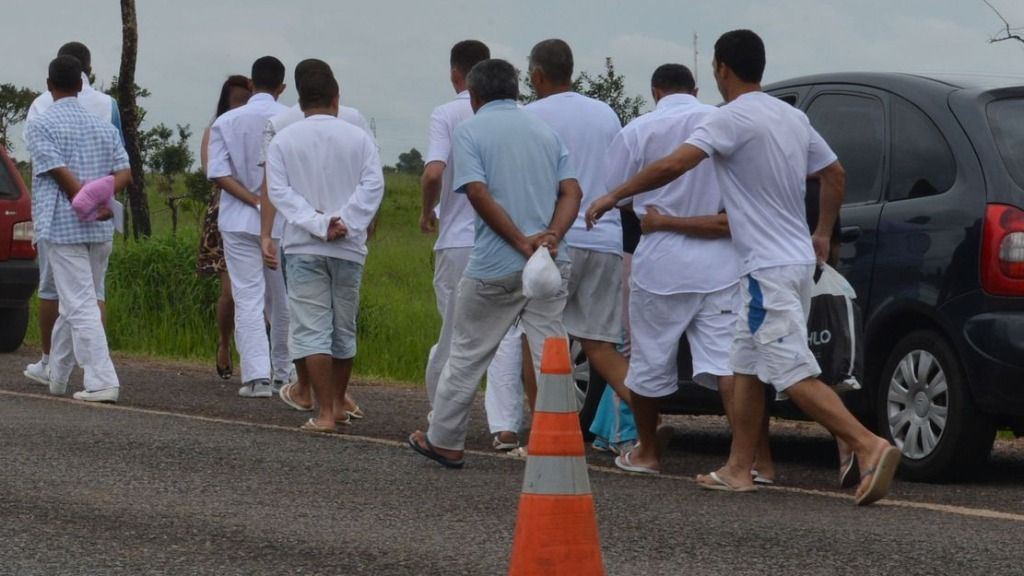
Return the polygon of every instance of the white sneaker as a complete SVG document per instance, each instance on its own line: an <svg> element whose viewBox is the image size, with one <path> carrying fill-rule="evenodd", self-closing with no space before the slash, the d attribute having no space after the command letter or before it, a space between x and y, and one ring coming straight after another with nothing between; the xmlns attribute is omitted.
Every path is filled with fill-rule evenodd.
<svg viewBox="0 0 1024 576"><path fill-rule="evenodd" d="M89 402L117 403L119 396L119 387L111 387L100 390L92 391L83 390L72 395L74 399Z"/></svg>
<svg viewBox="0 0 1024 576"><path fill-rule="evenodd" d="M245 398L271 398L273 395L273 388L269 380L263 379L246 382L238 391L238 395Z"/></svg>
<svg viewBox="0 0 1024 576"><path fill-rule="evenodd" d="M45 385L50 385L48 363L44 362L41 360L32 364L28 364L23 372L24 376L38 383Z"/></svg>

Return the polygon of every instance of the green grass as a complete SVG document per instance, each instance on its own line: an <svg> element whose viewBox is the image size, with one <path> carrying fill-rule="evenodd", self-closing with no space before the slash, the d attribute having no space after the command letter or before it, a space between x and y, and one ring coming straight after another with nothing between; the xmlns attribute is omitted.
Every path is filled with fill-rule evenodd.
<svg viewBox="0 0 1024 576"><path fill-rule="evenodd" d="M149 194L154 236L138 242L117 237L107 277L108 337L112 350L164 358L206 361L213 365L216 347L215 304L219 286L215 279L198 277L195 272L200 222L194 215L181 211L177 236L171 237L170 211L160 195ZM436 312L432 283L433 238L422 235L417 226L420 202L418 179L407 175L388 175L385 197L380 210L376 235L371 241L363 279L355 372L361 376L422 383L428 350L438 334L440 319ZM27 341L38 344L35 303Z"/></svg>

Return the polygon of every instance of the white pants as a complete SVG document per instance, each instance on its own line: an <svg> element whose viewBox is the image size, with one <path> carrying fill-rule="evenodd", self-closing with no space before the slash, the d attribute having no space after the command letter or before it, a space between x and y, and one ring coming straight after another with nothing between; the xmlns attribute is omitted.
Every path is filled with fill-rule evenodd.
<svg viewBox="0 0 1024 576"><path fill-rule="evenodd" d="M291 370L291 361L287 344L289 317L284 280L280 265L276 271L265 267L263 263L259 237L251 233L222 231L225 258L235 303L235 340L241 359L241 378L243 382L265 379L287 380ZM271 326L270 343L267 338L266 324L268 318Z"/></svg>
<svg viewBox="0 0 1024 576"><path fill-rule="evenodd" d="M59 301L59 315L53 330L50 362L51 378L58 382L67 382L76 362L84 368L84 386L87 392L119 387L119 381L110 357L108 345L97 302L97 286L102 285L112 247L112 242L83 244L47 244L47 253L53 274Z"/></svg>
<svg viewBox="0 0 1024 576"><path fill-rule="evenodd" d="M518 317L529 341L534 367L538 374L545 339L550 337L567 338L561 316L566 302L570 265L561 264L562 285L559 293L552 299L528 299L523 296L521 274L517 273L491 280L480 280L464 277L460 282L456 293L450 356L443 369L434 398L434 415L427 432L429 441L436 446L452 450L463 450L469 415L481 378L506 334Z"/></svg>
<svg viewBox="0 0 1024 576"><path fill-rule="evenodd" d="M505 334L487 370L485 397L485 408L491 433L506 431L518 432L522 423L523 408L521 328L513 326ZM442 318L442 327L438 342L433 345L429 354L426 375L427 394L432 406L441 372L449 357L454 326L455 300L453 296L469 260L471 247L436 250L435 255L434 287L438 311Z"/></svg>

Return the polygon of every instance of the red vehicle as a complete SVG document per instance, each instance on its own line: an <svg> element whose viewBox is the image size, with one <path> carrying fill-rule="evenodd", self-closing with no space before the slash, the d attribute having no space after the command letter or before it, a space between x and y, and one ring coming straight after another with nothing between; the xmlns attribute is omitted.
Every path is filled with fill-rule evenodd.
<svg viewBox="0 0 1024 576"><path fill-rule="evenodd" d="M29 318L29 302L38 285L39 275L35 249L33 245L33 225L31 215L31 197L16 166L4 149L0 146L0 352L10 352L16 350L24 340Z"/></svg>

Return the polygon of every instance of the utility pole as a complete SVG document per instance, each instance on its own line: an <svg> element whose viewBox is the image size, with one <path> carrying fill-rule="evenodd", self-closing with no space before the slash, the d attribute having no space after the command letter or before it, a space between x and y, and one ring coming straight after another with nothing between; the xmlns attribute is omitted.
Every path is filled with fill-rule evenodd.
<svg viewBox="0 0 1024 576"><path fill-rule="evenodd" d="M693 73L695 82L699 86L698 77L698 57L699 53L698 48L698 35L695 31L693 34Z"/></svg>

